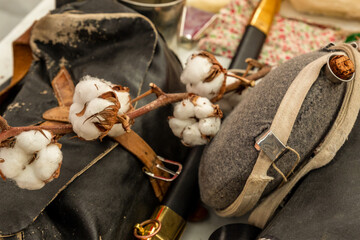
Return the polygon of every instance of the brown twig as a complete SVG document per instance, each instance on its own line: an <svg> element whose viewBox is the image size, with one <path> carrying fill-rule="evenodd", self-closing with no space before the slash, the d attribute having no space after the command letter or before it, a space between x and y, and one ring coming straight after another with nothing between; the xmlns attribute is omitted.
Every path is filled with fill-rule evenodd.
<svg viewBox="0 0 360 240"><path fill-rule="evenodd" d="M272 67L268 65L263 66L258 72L257 72L248 76L247 79L250 80L255 80L255 81L263 77L269 73L271 71Z"/></svg>
<svg viewBox="0 0 360 240"><path fill-rule="evenodd" d="M177 102L187 98L192 95L194 94L190 93L181 93L165 94L161 95L155 100L144 106L137 109L126 114L129 118L130 119L134 119L151 111L163 106L168 105L166 104Z"/></svg>
<svg viewBox="0 0 360 240"><path fill-rule="evenodd" d="M39 130L37 131L46 130L50 131L54 134L64 134L72 132L72 125L70 124L62 124L64 125L54 126L36 126L16 127L10 127L6 130L1 132L0 135L0 143L5 140L18 135L23 132L33 130Z"/></svg>
<svg viewBox="0 0 360 240"><path fill-rule="evenodd" d="M245 79L249 82L251 81L252 82L257 80L263 77L268 73L270 72L271 68L270 66L266 65L264 65L259 71L246 77ZM241 79L241 80L227 86L225 92L228 92L236 90L241 86L247 85L245 81L242 80L245 78ZM233 75L230 76L234 77ZM237 77L239 77L238 75Z"/></svg>
<svg viewBox="0 0 360 240"><path fill-rule="evenodd" d="M158 98L160 95L164 95L165 94L158 86L153 83L149 83L150 89L141 95L133 99L132 99L130 103L133 104L133 103L138 101L142 99L147 96L152 95L150 94L155 93Z"/></svg>
<svg viewBox="0 0 360 240"><path fill-rule="evenodd" d="M255 82L254 80L250 80L244 77L229 73L226 74L226 75L237 79L241 81L239 82L242 82L242 86L244 84L248 86L252 86L251 87L255 86Z"/></svg>
<svg viewBox="0 0 360 240"><path fill-rule="evenodd" d="M246 77L250 70L255 67L262 68L263 66L264 65L260 63L256 60L251 58L246 58L245 62L247 63L247 67L243 75L242 76L242 77Z"/></svg>

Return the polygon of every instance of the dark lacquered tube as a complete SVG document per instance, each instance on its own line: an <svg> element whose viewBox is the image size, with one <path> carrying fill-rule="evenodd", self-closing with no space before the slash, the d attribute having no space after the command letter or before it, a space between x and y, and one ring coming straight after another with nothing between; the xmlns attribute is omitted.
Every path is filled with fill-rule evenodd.
<svg viewBox="0 0 360 240"><path fill-rule="evenodd" d="M151 217L151 219L155 219L161 222L162 226L159 232L155 236L150 239L155 240L160 240L169 239L176 240L180 238L186 223L186 219L191 211L197 204L199 199L198 178L198 172L200 160L204 146L193 148L185 161L182 172L172 184L165 197L161 205L156 210Z"/></svg>
<svg viewBox="0 0 360 240"><path fill-rule="evenodd" d="M245 30L232 60L230 64L229 69L246 69L247 65L245 61L247 58L251 58L256 59L259 57L262 47L265 42L268 33L271 27L274 16L278 10L280 6L281 0L262 0L254 11L252 16Z"/></svg>
<svg viewBox="0 0 360 240"><path fill-rule="evenodd" d="M173 183L162 203L167 206L173 210L185 219L187 219L189 212L197 202L199 198L198 179L198 172L200 160L203 149L203 146L192 149L189 155L184 164L183 171Z"/></svg>
<svg viewBox="0 0 360 240"><path fill-rule="evenodd" d="M238 47L229 67L229 69L244 69L247 67L247 63L245 62L246 58L250 58L257 59L259 56L263 45L266 39L266 34L257 28L251 25L248 25L245 31Z"/></svg>

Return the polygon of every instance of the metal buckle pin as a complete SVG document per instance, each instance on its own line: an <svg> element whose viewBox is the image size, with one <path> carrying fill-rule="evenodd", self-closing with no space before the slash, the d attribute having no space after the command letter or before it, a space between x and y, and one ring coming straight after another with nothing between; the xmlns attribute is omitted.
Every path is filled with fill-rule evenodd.
<svg viewBox="0 0 360 240"><path fill-rule="evenodd" d="M159 156L156 157L162 162L178 166L178 168L176 172L173 171L159 164L156 165L157 168L172 175L172 177L170 178L159 176L158 176L151 172L146 169L144 169L145 174L153 178L165 181L170 182L176 179L181 172L182 170L182 164L181 164L177 162L165 159L163 157Z"/></svg>

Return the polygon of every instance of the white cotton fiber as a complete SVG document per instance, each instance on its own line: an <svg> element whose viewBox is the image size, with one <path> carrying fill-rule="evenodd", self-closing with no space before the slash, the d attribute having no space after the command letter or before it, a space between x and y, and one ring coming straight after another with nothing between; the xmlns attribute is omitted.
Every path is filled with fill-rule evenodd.
<svg viewBox="0 0 360 240"><path fill-rule="evenodd" d="M198 123L195 123L191 125L186 127L183 132L182 134L183 138L182 137L183 142L187 145L194 146L199 145L203 145L207 143L208 142L207 139L203 138L200 131L199 132Z"/></svg>
<svg viewBox="0 0 360 240"><path fill-rule="evenodd" d="M130 108L130 94L128 92L124 91L115 91L116 94L120 104L120 108L118 112L118 114L122 115L123 114L127 112Z"/></svg>
<svg viewBox="0 0 360 240"><path fill-rule="evenodd" d="M170 118L169 121L169 125L174 135L180 138L182 137L182 133L184 129L188 126L192 125L192 124L196 123L196 119L192 118L186 119Z"/></svg>
<svg viewBox="0 0 360 240"><path fill-rule="evenodd" d="M52 136L50 132L45 130L42 131L42 132L33 130L29 131L23 132L16 137L16 146L22 149L25 153L29 154L38 151L46 146L51 142Z"/></svg>
<svg viewBox="0 0 360 240"><path fill-rule="evenodd" d="M74 103L70 106L69 113L69 121L72 123L78 119L79 117L76 115L79 113L83 110L84 106L83 104L78 103Z"/></svg>
<svg viewBox="0 0 360 240"><path fill-rule="evenodd" d="M188 99L186 99L182 101L175 104L174 111L173 113L175 118L182 119L186 119L191 118L195 116L194 110L194 106L192 102Z"/></svg>
<svg viewBox="0 0 360 240"><path fill-rule="evenodd" d="M106 108L111 105L115 105L113 103L105 99L99 98L95 98L88 102L87 106L84 117L85 116L89 117L102 111Z"/></svg>
<svg viewBox="0 0 360 240"><path fill-rule="evenodd" d="M85 113L81 116L76 115L81 107L81 105L77 104L73 104L70 108L69 120L72 123L74 132L80 137L86 140L94 140L98 138L101 134L100 130L94 125L94 122L99 122L99 120L105 120L100 116L94 117L94 115L100 112L110 105L113 105L113 103L107 100L100 98L95 98L88 103L86 107Z"/></svg>
<svg viewBox="0 0 360 240"><path fill-rule="evenodd" d="M115 124L108 133L108 136L113 137L117 137L125 133L126 132L121 123L117 124Z"/></svg>
<svg viewBox="0 0 360 240"><path fill-rule="evenodd" d="M199 97L196 102L195 111L195 116L199 119L208 117L214 113L214 108L212 104L209 99L203 97Z"/></svg>
<svg viewBox="0 0 360 240"><path fill-rule="evenodd" d="M46 184L35 175L33 167L30 165L28 165L19 175L12 179L16 181L17 185L21 188L31 190L37 190L41 188Z"/></svg>
<svg viewBox="0 0 360 240"><path fill-rule="evenodd" d="M80 103L84 104L92 99L96 98L102 94L109 91L112 91L111 87L111 83L94 77L88 76L86 76L82 78L82 79L76 86L73 101L75 103Z"/></svg>
<svg viewBox="0 0 360 240"><path fill-rule="evenodd" d="M215 136L218 131L219 131L221 123L221 119L218 117L212 117L208 118L200 119L199 124L198 126L201 133L207 136Z"/></svg>
<svg viewBox="0 0 360 240"><path fill-rule="evenodd" d="M202 81L209 76L212 65L212 64L208 59L208 58L200 56L196 56L194 57L190 56L187 60L186 65L180 77L181 82L185 84L189 84L190 83L194 84Z"/></svg>
<svg viewBox="0 0 360 240"><path fill-rule="evenodd" d="M56 144L52 144L39 151L34 162L31 164L34 169L34 172L39 179L45 181L50 179L54 173L59 167L59 165L62 161L63 156L61 151L57 145Z"/></svg>
<svg viewBox="0 0 360 240"><path fill-rule="evenodd" d="M187 84L186 87L187 92L193 93L202 97L205 97L211 99L218 95L225 79L224 74L222 73L212 80L213 81L207 82L200 82L196 84Z"/></svg>
<svg viewBox="0 0 360 240"><path fill-rule="evenodd" d="M93 121L97 121L94 118L91 122L90 118L88 121L87 119L84 115L83 117L79 117L77 120L72 122L73 129L76 134L80 137L88 141L97 139L101 134L100 130L94 125Z"/></svg>
<svg viewBox="0 0 360 240"><path fill-rule="evenodd" d="M126 88L122 89L121 86L116 86L106 81L88 76L81 80L76 87L74 98L74 102L70 108L69 119L73 127L74 132L80 137L86 140L94 140L102 135L100 131L95 125L105 120L106 115L100 113L110 106L116 106L118 104L103 98L99 98L100 95L107 92L111 92L115 94L120 107L117 113L113 111L106 111L109 113L121 115L127 113L131 108L131 102L130 95ZM114 125L107 134L110 136L115 137L125 133L125 131L120 123ZM84 108L85 110L81 116L77 116L76 114L81 112ZM117 116L110 115L109 117L113 118Z"/></svg>
<svg viewBox="0 0 360 240"><path fill-rule="evenodd" d="M28 161L30 161L31 156L30 156L20 149L18 148L0 148L0 159L3 159L3 162L0 163L0 168L1 172L5 175L6 178L13 178L19 175L20 173L23 169L26 163L27 165Z"/></svg>

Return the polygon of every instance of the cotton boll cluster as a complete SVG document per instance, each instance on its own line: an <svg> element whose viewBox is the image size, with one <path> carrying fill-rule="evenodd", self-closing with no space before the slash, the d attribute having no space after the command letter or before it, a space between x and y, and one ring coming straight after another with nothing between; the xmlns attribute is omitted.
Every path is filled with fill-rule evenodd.
<svg viewBox="0 0 360 240"><path fill-rule="evenodd" d="M33 130L29 131L23 132L15 138L15 143L13 146L0 148L0 174L4 179L8 178L14 180L20 188L32 190L40 189L47 183L58 177L63 157L59 145L52 142L52 134L48 131L37 131Z"/></svg>
<svg viewBox="0 0 360 240"><path fill-rule="evenodd" d="M196 96L194 96L189 99L186 99L180 102L175 105L173 114L174 116L169 118L169 125L173 132L175 136L181 138L184 144L189 146L202 145L206 144L219 131L221 123L222 112L217 105L213 105L207 98Z"/></svg>
<svg viewBox="0 0 360 240"><path fill-rule="evenodd" d="M89 76L85 76L76 86L73 101L73 103L70 108L69 117L70 122L72 123L74 132L81 138L88 140L94 140L98 138L102 139L104 136L108 135L114 137L124 134L126 130L120 122L118 117L126 113L132 108L129 91L127 88L93 77Z"/></svg>
<svg viewBox="0 0 360 240"><path fill-rule="evenodd" d="M188 91L197 95L211 99L215 99L221 97L225 91L225 87L226 79L225 70L215 58L214 56L209 53L205 52L201 52L193 54L188 58L184 69L181 75L180 79L182 83L186 84L187 93Z"/></svg>

